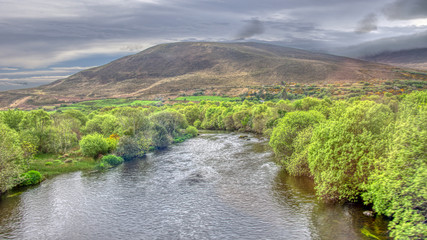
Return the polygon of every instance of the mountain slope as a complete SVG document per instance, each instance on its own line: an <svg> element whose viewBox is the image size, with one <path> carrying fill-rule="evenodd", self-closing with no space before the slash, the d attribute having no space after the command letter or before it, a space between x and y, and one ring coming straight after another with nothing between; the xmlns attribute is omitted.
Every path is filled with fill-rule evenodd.
<svg viewBox="0 0 427 240"><path fill-rule="evenodd" d="M419 49L415 49L390 52L386 52L379 54L364 57L363 59L370 61L376 62L393 65L403 67L418 69L423 70L427 70L427 48L423 48Z"/></svg>
<svg viewBox="0 0 427 240"><path fill-rule="evenodd" d="M97 98L133 97L149 99L176 96L183 93L190 94L201 89L232 96L236 96L251 87L258 86L278 85L283 82L308 84L319 83L326 84L340 82L351 82L405 78L398 72L394 71L394 67L354 59L259 43L174 43L159 45L148 49L134 55L124 57L105 65L80 72L69 77L38 88L10 91L0 94L0 107L11 106L16 107L24 104L33 105L40 105L63 101L78 101Z"/></svg>

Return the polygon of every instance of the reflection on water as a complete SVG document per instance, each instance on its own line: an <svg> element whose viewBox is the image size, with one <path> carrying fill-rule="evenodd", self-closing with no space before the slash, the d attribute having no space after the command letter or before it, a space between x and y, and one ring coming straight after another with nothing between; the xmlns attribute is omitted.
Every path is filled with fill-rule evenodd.
<svg viewBox="0 0 427 240"><path fill-rule="evenodd" d="M366 217L362 213L364 207L355 204L339 205L329 205L319 202L314 195L313 182L308 178L291 177L277 167L273 161L273 155L265 139L249 136L249 139L240 139L238 134L216 133L205 133L199 137L173 146L167 150L149 154L146 158L129 162L107 172L87 174L75 173L58 176L24 192L23 194L3 199L0 203L0 239L175 239L367 239L361 232L362 228L384 239L387 222L383 219Z"/></svg>

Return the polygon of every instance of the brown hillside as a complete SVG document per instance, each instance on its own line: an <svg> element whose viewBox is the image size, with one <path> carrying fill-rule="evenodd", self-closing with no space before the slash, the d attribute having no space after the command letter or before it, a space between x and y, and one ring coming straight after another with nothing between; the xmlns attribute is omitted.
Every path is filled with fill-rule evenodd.
<svg viewBox="0 0 427 240"><path fill-rule="evenodd" d="M385 52L380 54L369 56L364 57L363 59L370 61L376 62L393 65L403 67L423 70L427 70L427 48L420 49L416 49L406 50L391 52Z"/></svg>
<svg viewBox="0 0 427 240"><path fill-rule="evenodd" d="M380 81L406 77L390 66L348 58L259 43L173 43L159 45L148 49L134 55L124 57L105 65L80 72L69 77L38 88L8 91L0 94L0 107L21 107L102 98L131 97L149 99L171 97L184 93L191 94L202 89L217 93L233 96L237 95L249 87L258 86L278 85L284 82L291 83L311 83L322 84L339 82Z"/></svg>

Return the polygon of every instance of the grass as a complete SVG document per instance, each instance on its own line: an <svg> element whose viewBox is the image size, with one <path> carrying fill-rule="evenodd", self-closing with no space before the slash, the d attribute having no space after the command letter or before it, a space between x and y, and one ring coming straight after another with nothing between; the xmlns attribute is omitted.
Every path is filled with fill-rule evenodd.
<svg viewBox="0 0 427 240"><path fill-rule="evenodd" d="M94 169L98 162L91 158L83 157L74 157L66 158L73 161L68 163L63 162L66 160L61 155L53 154L37 154L34 158L29 164L29 170L35 170L40 172L45 178L49 178L65 173L73 172L78 171L89 171Z"/></svg>
<svg viewBox="0 0 427 240"><path fill-rule="evenodd" d="M119 107L128 106L142 106L155 105L160 103L160 101L147 101L143 100L125 99L99 99L101 100L97 100L85 101L68 105L63 104L56 110L68 110L75 109L79 110L92 109L97 109L105 107L115 106Z"/></svg>
<svg viewBox="0 0 427 240"><path fill-rule="evenodd" d="M213 96L182 96L184 97L179 97L174 99L174 100L181 101L200 101L204 100L219 101L239 101L242 99L239 97L231 97Z"/></svg>

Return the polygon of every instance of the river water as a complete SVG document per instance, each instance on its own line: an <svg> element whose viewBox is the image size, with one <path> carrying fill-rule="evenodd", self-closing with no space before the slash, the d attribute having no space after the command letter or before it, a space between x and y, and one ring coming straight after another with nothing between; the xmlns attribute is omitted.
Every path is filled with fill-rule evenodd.
<svg viewBox="0 0 427 240"><path fill-rule="evenodd" d="M368 237L361 232L370 232L382 240L386 234L387 222L380 217L367 217L362 214L364 210L362 206L355 204L338 205L326 204L315 198L312 181L307 178L298 178L289 176L274 163L273 154L266 140L250 135L248 139L239 138L239 134L227 133L204 133L198 137L173 146L164 151L151 153L143 159L132 161L105 172L83 174L79 172L63 175L44 181L41 185L28 189L19 195L4 197L0 202L0 239L169 239L351 239L377 239Z"/></svg>

